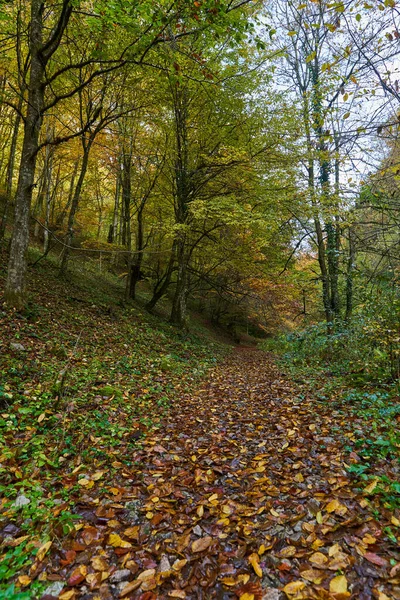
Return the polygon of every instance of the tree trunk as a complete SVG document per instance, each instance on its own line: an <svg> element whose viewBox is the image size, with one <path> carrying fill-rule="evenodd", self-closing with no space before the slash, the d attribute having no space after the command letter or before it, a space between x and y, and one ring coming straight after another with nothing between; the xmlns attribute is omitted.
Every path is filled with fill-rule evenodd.
<svg viewBox="0 0 400 600"><path fill-rule="evenodd" d="M347 266L346 281L346 308L345 319L347 323L350 323L352 315L353 307L353 272L355 264L355 239L354 230L352 225L350 225L349 230L349 250Z"/></svg>
<svg viewBox="0 0 400 600"><path fill-rule="evenodd" d="M14 227L11 245L5 293L5 298L8 305L17 309L23 309L25 302L25 283L27 264L27 252L29 241L29 226L30 212L35 173L39 135L43 117L44 91L43 81L46 63L41 53L43 25L42 16L43 0L32 0L31 9L30 42L31 64L28 94L27 112L24 127L24 136L22 148L18 183L15 201L15 210Z"/></svg>
<svg viewBox="0 0 400 600"><path fill-rule="evenodd" d="M73 229L75 221L75 216L78 209L80 197L82 189L88 166L89 156L92 140L85 145L81 166L81 168L78 180L72 200L69 214L65 244L62 254L62 258L59 273L60 275L64 275L67 269L70 251L70 247L73 240L73 236L74 232Z"/></svg>
<svg viewBox="0 0 400 600"><path fill-rule="evenodd" d="M11 141L10 150L6 173L6 198L0 225L0 241L4 239L8 216L9 204L12 193L12 186L16 153L21 118L20 114L17 114L15 119L12 137ZM23 98L21 97L18 104L19 111L22 111Z"/></svg>
<svg viewBox="0 0 400 600"><path fill-rule="evenodd" d="M60 44L62 36L72 13L72 8L70 0L64 0L58 21L43 45L43 12L45 8L43 0L31 0L31 6L29 36L30 66L27 105L27 109L24 125L24 134L15 204L15 214L13 234L11 244L5 292L5 299L8 306L21 310L25 304L25 286L27 263L27 252L29 241L29 221L37 155L39 147L39 137L43 116L45 88L46 90L45 77L46 65Z"/></svg>
<svg viewBox="0 0 400 600"><path fill-rule="evenodd" d="M130 224L131 216L131 165L132 155L129 153L123 155L123 167L121 179L122 195L122 232L121 239L122 245L128 246L131 236Z"/></svg>
<svg viewBox="0 0 400 600"><path fill-rule="evenodd" d="M135 299L136 289L137 284L140 279L142 262L143 260L144 238L143 217L143 207L140 207L137 213L137 226L136 249L135 255L132 262L130 272L129 295L130 299Z"/></svg>
<svg viewBox="0 0 400 600"><path fill-rule="evenodd" d="M184 327L186 322L187 300L188 289L187 282L187 268L188 264L185 239L183 238L178 240L177 245L177 260L178 264L177 279L170 318L170 322L180 327Z"/></svg>
<svg viewBox="0 0 400 600"><path fill-rule="evenodd" d="M162 297L166 292L171 283L171 280L174 269L176 249L176 241L174 241L171 252L167 268L165 273L161 280L157 282L156 286L155 286L153 291L153 295L149 302L145 306L146 310L150 312L153 310L157 303Z"/></svg>

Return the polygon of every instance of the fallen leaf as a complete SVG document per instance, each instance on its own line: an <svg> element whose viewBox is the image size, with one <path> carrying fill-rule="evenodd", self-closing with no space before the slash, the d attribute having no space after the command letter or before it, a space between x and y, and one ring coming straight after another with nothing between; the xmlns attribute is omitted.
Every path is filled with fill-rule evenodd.
<svg viewBox="0 0 400 600"><path fill-rule="evenodd" d="M48 551L52 545L52 541L49 541L42 545L38 551L36 556L36 560L39 562L41 562Z"/></svg>
<svg viewBox="0 0 400 600"><path fill-rule="evenodd" d="M192 550L193 553L201 552L205 550L210 546L212 542L212 538L209 536L205 536L207 537L199 538L200 539L194 541L191 546Z"/></svg>
<svg viewBox="0 0 400 600"><path fill-rule="evenodd" d="M79 584L84 581L87 574L87 569L86 565L81 565L77 567L73 570L73 571L68 579L68 585L71 586L75 586Z"/></svg>
<svg viewBox="0 0 400 600"><path fill-rule="evenodd" d="M376 565L383 567L387 567L388 565L388 561L374 553L370 552L366 552L363 557L368 561Z"/></svg>
<svg viewBox="0 0 400 600"><path fill-rule="evenodd" d="M284 593L286 594L288 598L296 598L301 591L306 587L305 583L301 581L295 581L287 584L283 589Z"/></svg>
<svg viewBox="0 0 400 600"><path fill-rule="evenodd" d="M329 589L331 593L335 593L339 594L346 593L347 591L347 580L345 576L344 575L340 575L335 577L330 581L329 585Z"/></svg>
<svg viewBox="0 0 400 600"><path fill-rule="evenodd" d="M323 554L319 552L316 552L310 556L309 560L314 564L321 566L325 565L328 561L328 557Z"/></svg>
<svg viewBox="0 0 400 600"><path fill-rule="evenodd" d="M262 570L259 564L259 555L256 553L252 553L248 558L249 562L252 566L257 576L261 578L263 574Z"/></svg>
<svg viewBox="0 0 400 600"><path fill-rule="evenodd" d="M124 540L117 534L112 532L109 536L108 540L108 544L114 547L119 548L128 548L133 547L131 543Z"/></svg>

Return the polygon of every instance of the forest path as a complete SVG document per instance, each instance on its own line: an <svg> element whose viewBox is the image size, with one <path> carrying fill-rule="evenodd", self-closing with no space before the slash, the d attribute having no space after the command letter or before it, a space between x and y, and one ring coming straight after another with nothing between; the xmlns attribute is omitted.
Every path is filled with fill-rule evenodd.
<svg viewBox="0 0 400 600"><path fill-rule="evenodd" d="M374 520L365 497L354 488L345 468L347 457L342 448L346 418L309 397L299 399L293 386L279 370L268 354L249 348L237 348L223 364L216 366L195 393L177 399L160 428L145 438L143 448L134 454L135 466L131 474L121 471L121 483L115 484L114 497L106 501L83 496L80 512L84 522L64 556L63 573L69 584L60 597L95 599L126 598L152 600L168 598L207 599L277 600L281 598L356 598L362 600L399 598L396 549L385 541L381 526Z"/></svg>

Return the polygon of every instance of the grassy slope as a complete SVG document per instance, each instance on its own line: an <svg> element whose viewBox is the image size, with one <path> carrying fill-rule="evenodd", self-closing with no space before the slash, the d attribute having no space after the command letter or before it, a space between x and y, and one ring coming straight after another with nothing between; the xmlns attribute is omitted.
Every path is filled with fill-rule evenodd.
<svg viewBox="0 0 400 600"><path fill-rule="evenodd" d="M5 540L11 521L21 537L29 534L29 540L8 549L0 566L0 597L17 597L7 583L20 569L29 554L26 549L31 540L38 547L51 529L61 533L71 527L69 510L81 493L75 473L88 464L106 470L104 485L111 484L124 465L130 466L130 450L138 445L148 429L155 427L176 396L186 393L229 348L220 342L196 320L193 324L194 334L181 333L162 319L148 315L137 303L124 306L122 284L117 278L76 270L64 280L58 279L56 266L42 261L30 272L30 302L24 314L17 314L0 308L0 489L2 493L0 535ZM0 288L3 289L6 259L3 253L0 264ZM29 504L16 509L12 504L17 496L29 499ZM12 349L12 343L22 344L25 350ZM60 372L65 373L63 385L59 385Z"/></svg>

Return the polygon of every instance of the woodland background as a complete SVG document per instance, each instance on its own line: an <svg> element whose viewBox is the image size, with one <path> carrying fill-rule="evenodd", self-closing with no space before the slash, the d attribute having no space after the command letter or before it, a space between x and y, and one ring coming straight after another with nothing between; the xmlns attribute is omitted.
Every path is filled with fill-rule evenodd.
<svg viewBox="0 0 400 600"><path fill-rule="evenodd" d="M398 378L399 171L398 162L399 43L398 8L395 2L287 2L179 2L171 4L79 3L1 2L0 104L1 116L0 178L2 190L0 238L13 233L6 291L9 305L24 306L28 239L43 248L43 256L59 260L60 275L65 275L72 261L125 278L127 299L135 299L139 283L150 291L146 306L151 311L166 294L172 299L171 321L184 327L188 302L223 326L267 333L319 324L323 319L348 352L348 336L362 345L376 367Z"/></svg>

